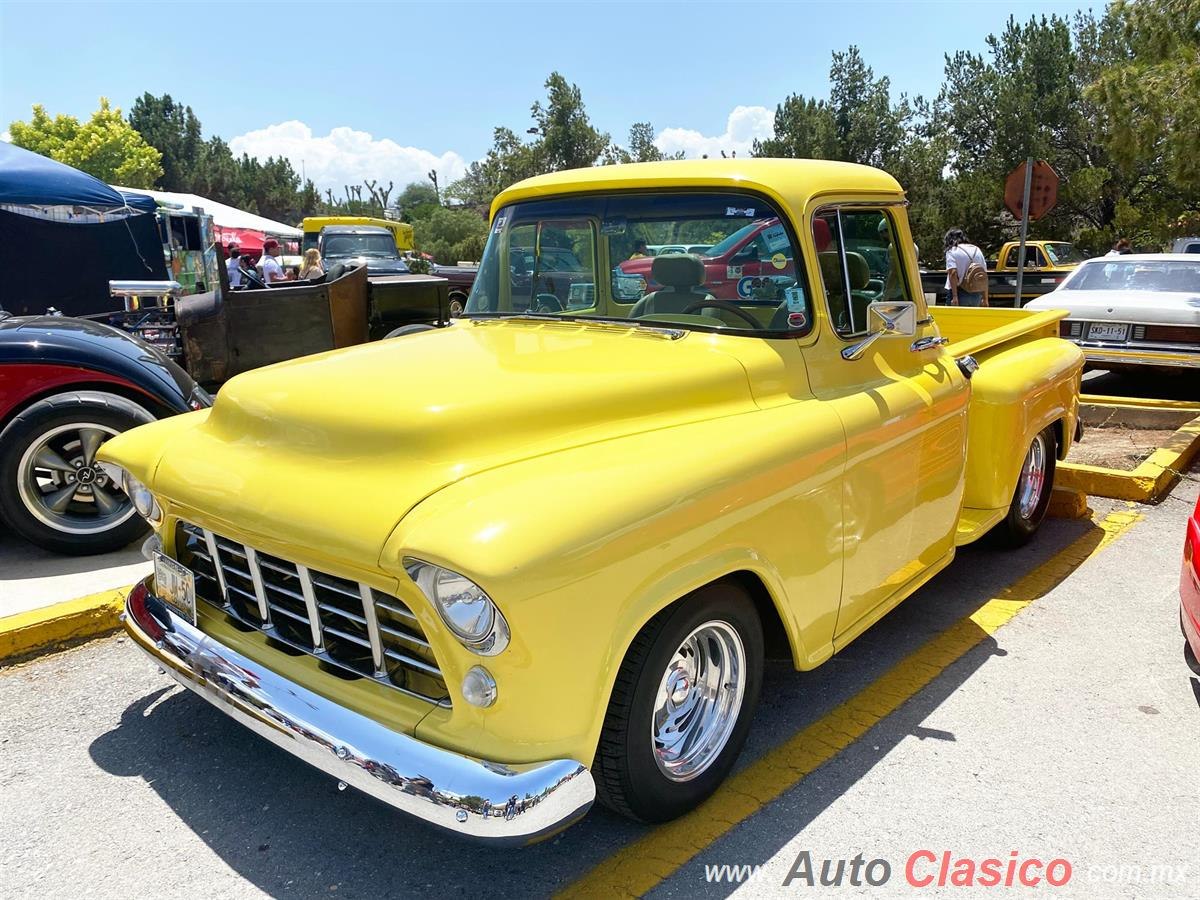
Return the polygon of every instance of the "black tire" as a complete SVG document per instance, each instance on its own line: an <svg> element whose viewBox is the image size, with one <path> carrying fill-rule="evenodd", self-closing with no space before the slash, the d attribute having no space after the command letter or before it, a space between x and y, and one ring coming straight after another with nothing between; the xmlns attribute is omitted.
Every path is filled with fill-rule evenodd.
<svg viewBox="0 0 1200 900"><path fill-rule="evenodd" d="M1031 511L1022 512L1022 502L1026 481L1024 475L1019 477L1007 516L997 525L992 534L996 542L1002 547L1015 548L1027 544L1043 522L1050 502L1056 468L1057 440L1054 426L1049 426L1035 437L1026 456L1022 461L1022 471L1035 445L1041 441L1045 458L1044 471L1039 496Z"/></svg>
<svg viewBox="0 0 1200 900"><path fill-rule="evenodd" d="M434 330L436 326L422 323L415 323L396 328L389 332L384 337L385 340L425 331Z"/></svg>
<svg viewBox="0 0 1200 900"><path fill-rule="evenodd" d="M451 294L449 298L449 308L448 315L452 318L456 318L462 316L464 312L467 299L466 295L458 294Z"/></svg>
<svg viewBox="0 0 1200 900"><path fill-rule="evenodd" d="M668 821L693 809L714 792L729 773L745 741L760 693L764 654L762 627L755 605L744 589L732 582L720 582L701 589L651 619L632 642L614 684L597 751L593 772L600 801L620 815L646 822ZM723 746L708 766L684 782L670 779L656 761L651 733L655 699L673 656L690 634L700 626L715 621L730 626L740 639L745 655L745 684L735 722Z"/></svg>
<svg viewBox="0 0 1200 900"><path fill-rule="evenodd" d="M119 433L156 420L151 413L132 401L110 393L91 391L80 391L49 396L27 407L0 432L0 515L13 531L36 545L55 552L73 555L88 555L108 552L125 547L150 531L148 525L136 512L108 526L94 526L102 530L73 532L52 526L38 516L20 487L26 475L21 469L22 460L28 450L54 431L75 424L95 424ZM79 521L81 530L89 527L84 514ZM121 503L129 503L117 490Z"/></svg>

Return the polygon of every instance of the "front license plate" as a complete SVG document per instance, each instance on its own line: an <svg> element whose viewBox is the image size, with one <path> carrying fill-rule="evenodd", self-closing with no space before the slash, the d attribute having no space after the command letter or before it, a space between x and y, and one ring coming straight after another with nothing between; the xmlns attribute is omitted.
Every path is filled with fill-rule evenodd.
<svg viewBox="0 0 1200 900"><path fill-rule="evenodd" d="M1128 332L1128 324L1092 323L1089 327L1088 334L1088 338L1095 340L1126 341Z"/></svg>
<svg viewBox="0 0 1200 900"><path fill-rule="evenodd" d="M192 625L196 625L196 609L194 576L193 572L172 559L159 552L154 552L154 571L157 596L181 615Z"/></svg>

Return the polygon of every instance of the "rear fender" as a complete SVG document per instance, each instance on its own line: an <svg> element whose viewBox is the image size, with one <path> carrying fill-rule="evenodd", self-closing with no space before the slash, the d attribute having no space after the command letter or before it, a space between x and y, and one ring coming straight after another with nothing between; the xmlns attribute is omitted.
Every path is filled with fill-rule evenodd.
<svg viewBox="0 0 1200 900"><path fill-rule="evenodd" d="M1069 446L1078 416L1078 390L1083 364L1083 353L1074 345L1057 338L1044 338L1017 345L1007 345L980 360L980 367L973 377L968 424L967 474L964 506L988 510L1005 507L1010 503L1027 449L1035 436L1050 425L1060 423L1060 457Z"/></svg>

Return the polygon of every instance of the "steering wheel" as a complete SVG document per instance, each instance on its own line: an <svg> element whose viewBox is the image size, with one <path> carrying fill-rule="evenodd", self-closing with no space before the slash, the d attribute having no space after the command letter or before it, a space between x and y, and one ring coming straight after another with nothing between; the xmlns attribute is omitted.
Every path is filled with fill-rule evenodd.
<svg viewBox="0 0 1200 900"><path fill-rule="evenodd" d="M749 314L732 303L724 300L712 299L695 301L679 312L682 314L687 314L703 308L715 308L724 310L735 314L750 324L751 328L757 330L762 329L760 323Z"/></svg>

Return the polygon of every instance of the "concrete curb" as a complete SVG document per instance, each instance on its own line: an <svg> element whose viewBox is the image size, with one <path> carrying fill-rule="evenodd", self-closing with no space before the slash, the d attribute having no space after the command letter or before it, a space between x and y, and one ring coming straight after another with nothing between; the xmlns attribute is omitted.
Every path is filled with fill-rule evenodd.
<svg viewBox="0 0 1200 900"><path fill-rule="evenodd" d="M1156 450L1134 470L1126 471L1082 464L1062 462L1057 465L1055 486L1080 491L1088 495L1147 503L1156 501L1170 491L1200 451L1200 414L1178 428L1164 446ZM1135 403L1113 404L1128 406L1149 406L1159 404L1172 404L1176 401L1153 401L1139 400ZM1185 404L1181 406L1171 405L1157 406L1164 409L1200 408L1200 404ZM1088 398L1091 402L1110 398Z"/></svg>
<svg viewBox="0 0 1200 900"><path fill-rule="evenodd" d="M0 666L2 666L115 631L119 626L119 615L123 608L125 597L132 586L111 589L84 597L21 613L0 618Z"/></svg>
<svg viewBox="0 0 1200 900"><path fill-rule="evenodd" d="M1166 410L1190 410L1200 414L1200 402L1167 400L1151 398L1135 398L1119 396L1080 394L1080 402L1084 404L1091 404L1103 406L1136 407Z"/></svg>
<svg viewBox="0 0 1200 900"><path fill-rule="evenodd" d="M1047 512L1048 516L1054 518L1075 519L1088 518L1092 515L1093 511L1088 505L1086 493L1080 490L1070 489L1056 485L1051 492L1051 497Z"/></svg>

